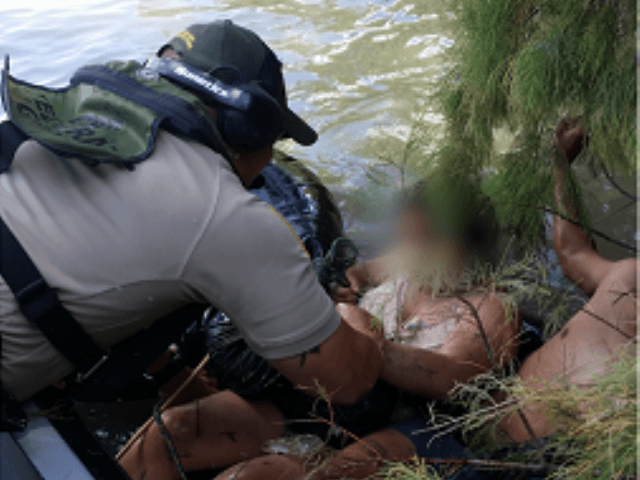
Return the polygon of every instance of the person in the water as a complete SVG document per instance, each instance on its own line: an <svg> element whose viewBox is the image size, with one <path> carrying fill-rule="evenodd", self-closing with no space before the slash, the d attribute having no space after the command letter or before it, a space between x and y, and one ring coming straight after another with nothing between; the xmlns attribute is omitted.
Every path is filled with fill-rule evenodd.
<svg viewBox="0 0 640 480"><path fill-rule="evenodd" d="M541 389L548 382L569 382L580 386L607 372L607 366L625 349L634 348L637 341L637 259L629 258L615 262L607 260L596 251L587 233L580 226L556 216L554 223L554 247L565 275L591 297L588 303L548 342L525 358L518 371L520 377ZM478 372L490 369L489 360L474 353L481 343L459 325L468 323L473 333L474 320L463 313L449 332L440 332L432 339L404 332L408 323L415 324L422 318L427 331L433 324L447 324L449 315L437 315L438 322L429 320L441 307L442 300L418 282L423 287L404 301L400 289L392 289L397 299L389 326L400 333L400 342L385 342L385 364L381 377L405 391L432 398L445 397L453 386L453 381L465 382ZM424 419L415 419L374 433L340 451L320 469L313 470L297 456L271 455L238 464L219 475L215 480L251 480L263 478L330 480L345 478L367 478L378 470L385 461L406 461L417 455L430 458L466 458L470 453L450 435L439 438L424 431ZM558 152L554 171L556 204L560 213L577 219L574 199L566 199L564 187L569 166L581 150L584 132L575 119L559 123L554 140ZM517 443L543 438L555 432L542 407L522 409L528 425L517 414L500 420L499 428ZM339 299L354 303L363 287L369 285L375 287L365 297L364 302L393 275L377 260L353 269L349 274L351 287L337 293ZM492 319L504 327L504 316L497 301L492 308L476 307L487 331L491 332ZM436 234L424 218L414 219L420 227L410 235L418 244L432 243ZM479 479L492 478L490 471L483 474L466 466L455 478ZM357 314L357 306L342 307L343 315ZM466 303L455 299L449 299L463 309L470 309ZM511 345L511 328L507 327L507 341ZM411 280L404 276L405 287ZM455 338L460 333L460 344ZM469 357L473 363L464 362Z"/></svg>

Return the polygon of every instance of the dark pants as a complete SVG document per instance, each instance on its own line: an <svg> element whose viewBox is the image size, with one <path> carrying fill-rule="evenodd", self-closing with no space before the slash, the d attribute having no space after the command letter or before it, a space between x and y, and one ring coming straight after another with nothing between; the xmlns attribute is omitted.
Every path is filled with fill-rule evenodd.
<svg viewBox="0 0 640 480"><path fill-rule="evenodd" d="M404 435L412 441L420 458L437 459L481 460L450 434L438 436L432 431L427 431L427 420L418 418L403 423L389 426ZM495 479L512 480L519 478L525 478L529 480L542 480L547 476L542 467L537 471L511 471L503 469L491 469L477 465L462 465L446 476L446 480L491 480ZM512 455L517 451L526 452L533 449L533 447L513 447L499 452L495 457L500 460ZM441 473L448 471L452 468L452 464L441 464L433 463L434 468Z"/></svg>
<svg viewBox="0 0 640 480"><path fill-rule="evenodd" d="M450 434L439 436L433 431L427 431L427 421L422 418L416 418L405 422L389 426L410 439L416 448L417 454L420 458L443 459L454 459L479 460L476 456L461 443L458 438ZM527 475L521 476L523 472L514 472L483 469L469 465L461 465L457 470L447 476L446 480L484 480L497 479L512 480L518 478L526 478L530 480L536 480L545 478L546 474L542 472L531 472ZM539 330L524 321L517 361L521 363L532 353L543 345ZM513 454L517 451L527 451L534 448L525 446L505 449L497 453L495 458L504 458ZM442 472L448 470L452 465L442 463L440 467L433 465Z"/></svg>

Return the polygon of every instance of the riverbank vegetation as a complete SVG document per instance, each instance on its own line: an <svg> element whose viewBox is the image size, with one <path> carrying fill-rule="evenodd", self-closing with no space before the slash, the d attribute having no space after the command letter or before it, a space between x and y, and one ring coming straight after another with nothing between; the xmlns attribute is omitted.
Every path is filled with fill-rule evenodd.
<svg viewBox="0 0 640 480"><path fill-rule="evenodd" d="M546 472L545 478L583 480L596 478L619 479L636 479L637 455L637 402L636 383L637 361L635 355L623 354L618 361L611 365L610 373L597 379L586 388L567 385L548 385L545 389L536 388L513 377L499 380L495 377L487 383L487 378L483 378L485 385L492 383L519 400L519 405L542 405L552 421L560 427L557 433L546 443L515 451L497 461L486 457L476 461L474 467L493 471L496 478L501 478L508 473ZM487 425L506 415L518 414L515 403L486 406L486 389L471 385L458 389L458 397L484 398L483 408L478 408L463 417L435 422L427 428L450 432L452 423L460 425L466 435L479 437L485 444L485 454L490 453L486 446L486 439L492 436ZM408 464L390 463L376 478L387 480L436 480L441 478L433 467L423 459L416 459Z"/></svg>
<svg viewBox="0 0 640 480"><path fill-rule="evenodd" d="M448 0L454 16L455 45L445 53L447 67L435 83L432 96L418 108L444 115L444 133L419 112L414 115L416 121L403 149L381 154L382 164L396 167L404 184L409 171L423 175L436 169L444 170L453 176L464 175L477 178L494 201L501 225L530 242L542 238L543 205L552 205L552 150L550 142L559 119L567 115L579 116L588 136L588 144L578 160L594 171L629 177L636 173L636 2L629 0ZM374 169L371 174L373 181L389 182ZM498 145L496 137L512 139L511 146ZM579 220L588 227L588 216L582 210Z"/></svg>
<svg viewBox="0 0 640 480"><path fill-rule="evenodd" d="M636 3L629 0L608 1L602 0L486 0L456 1L451 4L458 17L456 47L450 50L454 66L443 79L436 95L442 104L447 126L445 146L434 155L439 165L457 173L479 173L482 169L495 168L497 172L484 187L494 200L500 222L532 241L542 234L540 205L552 205L551 156L550 141L559 118L565 115L579 115L590 138L584 160L613 172L630 175L636 172L636 50L635 41ZM494 133L497 129L505 129L515 135L515 141L507 154L500 155L495 148ZM587 223L585 213L581 212L581 222Z"/></svg>

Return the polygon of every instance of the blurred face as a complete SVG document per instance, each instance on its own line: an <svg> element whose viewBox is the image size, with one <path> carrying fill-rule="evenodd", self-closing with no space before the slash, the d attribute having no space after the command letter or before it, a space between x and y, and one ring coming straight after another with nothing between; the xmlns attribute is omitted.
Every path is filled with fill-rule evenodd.
<svg viewBox="0 0 640 480"><path fill-rule="evenodd" d="M443 268L447 270L456 269L461 266L464 256L458 242L437 229L435 224L429 217L427 213L415 207L408 207L401 216L399 224L400 242L410 250L414 262L431 264L428 268Z"/></svg>
<svg viewBox="0 0 640 480"><path fill-rule="evenodd" d="M429 217L427 213L415 207L409 207L401 215L399 227L400 235L403 242L407 242L414 246L429 249L436 248L441 244L448 241L436 229L432 221Z"/></svg>

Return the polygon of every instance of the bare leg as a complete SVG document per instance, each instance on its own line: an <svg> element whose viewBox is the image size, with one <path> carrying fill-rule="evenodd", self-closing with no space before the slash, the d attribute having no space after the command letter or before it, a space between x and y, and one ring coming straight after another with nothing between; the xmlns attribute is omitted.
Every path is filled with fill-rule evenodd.
<svg viewBox="0 0 640 480"><path fill-rule="evenodd" d="M319 469L311 471L305 471L303 460L283 455L271 455L260 457L234 465L217 476L214 480L261 480L265 479L284 480L336 480L345 478L354 479L362 479L367 478L378 471L388 461L406 461L413 457L416 452L413 443L401 433L392 429L388 429L370 435L340 451Z"/></svg>
<svg viewBox="0 0 640 480"><path fill-rule="evenodd" d="M199 372L173 400L171 405L180 405L198 399L203 399L208 396L219 392L216 379L208 375L205 368ZM161 392L163 399L169 398L188 378L192 373L194 369L186 367L181 371L161 388Z"/></svg>
<svg viewBox="0 0 640 480"><path fill-rule="evenodd" d="M229 391L223 391L200 400L171 408L162 414L162 420L173 441L184 469L188 471L225 467L240 461L258 456L263 443L284 433L284 420L275 406L267 402L249 402ZM159 426L154 423L120 460L121 465L133 480L170 480L179 478L177 469L171 457L165 440L161 437Z"/></svg>
<svg viewBox="0 0 640 480"><path fill-rule="evenodd" d="M593 296L583 309L572 318L562 330L543 346L526 359L518 373L523 380L529 381L534 388L540 389L544 388L544 382L558 382L587 385L595 376L605 374L609 363L624 346L635 348L637 320L636 276L637 264L635 259L626 259L615 264L605 279L601 282ZM525 408L525 413L538 438L554 431L541 409ZM500 425L514 441L525 441L531 439L519 417L514 416L503 420Z"/></svg>

